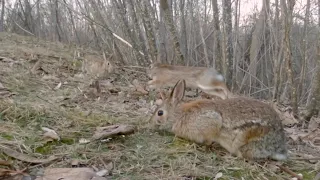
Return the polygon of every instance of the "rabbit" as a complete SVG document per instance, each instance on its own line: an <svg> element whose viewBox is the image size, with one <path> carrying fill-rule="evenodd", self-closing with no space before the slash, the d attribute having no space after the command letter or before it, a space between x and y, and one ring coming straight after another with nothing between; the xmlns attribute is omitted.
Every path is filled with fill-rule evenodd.
<svg viewBox="0 0 320 180"><path fill-rule="evenodd" d="M173 87L179 79L184 79L186 82L186 87L196 89L198 88L208 94L217 96L223 99L227 99L227 94L231 94L226 91L227 88L220 88L220 86L225 86L224 77L213 68L201 67L176 66L166 64L154 63L149 68L147 71L148 76L153 80L148 81L148 85L150 89L165 87Z"/></svg>
<svg viewBox="0 0 320 180"><path fill-rule="evenodd" d="M215 100L204 99L194 100L187 102L183 101L186 83L183 79L177 82L167 98L163 93L162 96L163 102L156 109L150 119L155 129L162 130L166 130L173 133L178 137L192 141L199 144L210 145L213 143L218 143L230 153L241 158L252 159L271 159L280 161L287 159L286 138L280 118L273 108L266 104L257 100L246 98L235 98Z"/></svg>
<svg viewBox="0 0 320 180"><path fill-rule="evenodd" d="M114 67L111 63L111 62L104 58L105 59L103 59L96 55L86 55L84 59L84 61L82 65L82 71L86 73L91 77L105 78L106 77L114 71Z"/></svg>

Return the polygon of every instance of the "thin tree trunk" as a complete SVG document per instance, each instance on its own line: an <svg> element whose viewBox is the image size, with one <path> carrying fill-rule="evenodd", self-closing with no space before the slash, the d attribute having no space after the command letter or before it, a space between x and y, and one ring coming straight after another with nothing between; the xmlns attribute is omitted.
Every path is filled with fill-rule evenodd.
<svg viewBox="0 0 320 180"><path fill-rule="evenodd" d="M68 10L68 14L69 12L70 19L72 26L74 32L76 36L77 42L80 43L80 39L78 34L77 29L75 26L75 24L72 11L69 9ZM64 3L67 4L66 0L64 0Z"/></svg>
<svg viewBox="0 0 320 180"><path fill-rule="evenodd" d="M3 32L4 30L4 21L5 7L5 0L1 0L1 7L0 22L0 32Z"/></svg>
<svg viewBox="0 0 320 180"><path fill-rule="evenodd" d="M118 56L119 64L125 64L126 62L124 60L123 55L120 50L120 49L114 39L115 39L113 35L111 34L113 33L108 26L107 22L105 20L102 16L100 12L99 8L96 3L95 1L89 1L92 8L97 10L98 11L94 11L93 15L95 20L101 24L102 24L103 27L105 31L104 31L109 39L110 43L111 41L113 46L114 51ZM79 1L77 1L79 6L81 7L79 3Z"/></svg>
<svg viewBox="0 0 320 180"><path fill-rule="evenodd" d="M213 12L213 24L214 28L213 37L213 67L215 67L216 68L218 72L222 73L223 67L221 52L221 38L220 40L221 34L220 28L219 11L217 1L218 0L212 0Z"/></svg>
<svg viewBox="0 0 320 180"><path fill-rule="evenodd" d="M168 62L168 60L166 48L166 42L167 36L164 17L165 17L165 13L163 9L161 7L160 9L160 15L159 32L159 55L157 59L157 61L163 62L166 63Z"/></svg>
<svg viewBox="0 0 320 180"><path fill-rule="evenodd" d="M145 56L144 57L146 60L148 54L144 38L143 37L141 29L139 25L138 19L136 13L137 8L135 8L133 1L129 0L131 1L127 1L129 6L130 12L130 17L132 18L133 22L134 28L138 37L136 38L137 40L137 46L138 46L140 50L141 48Z"/></svg>
<svg viewBox="0 0 320 180"><path fill-rule="evenodd" d="M236 3L235 12L235 19L234 30L234 34L235 34L233 38L234 38L233 43L234 41L233 55L234 59L233 66L233 71L232 76L233 74L232 80L233 78L232 86L232 90L234 90L235 89L237 85L236 82L237 82L236 77L237 71L238 57L237 53L238 47L238 42L239 30L240 12L240 1L242 0L236 0L235 3Z"/></svg>
<svg viewBox="0 0 320 180"><path fill-rule="evenodd" d="M186 27L185 14L186 16L185 11L185 0L180 0L180 16L181 32L181 51L185 59L187 59L188 55L187 54L187 32Z"/></svg>
<svg viewBox="0 0 320 180"><path fill-rule="evenodd" d="M42 27L42 23L43 19L40 12L40 6L41 0L39 0L37 3L36 7L37 11L37 27L36 25L37 29L37 36L40 37L41 37Z"/></svg>
<svg viewBox="0 0 320 180"><path fill-rule="evenodd" d="M305 118L306 121L309 121L312 116L316 116L320 117L320 32L318 28L318 30L317 49L317 58L316 65L315 76L313 79L313 81L311 89L311 96L310 94L311 100L308 102L310 102L307 107L307 111L308 110L306 115ZM320 0L318 0L318 27L319 29L320 27Z"/></svg>
<svg viewBox="0 0 320 180"><path fill-rule="evenodd" d="M164 17L166 24L169 29L169 31L173 40L174 47L177 59L177 62L183 64L184 62L184 58L180 50L180 44L178 39L177 34L173 21L167 0L160 0L160 8L163 9L164 13Z"/></svg>
<svg viewBox="0 0 320 180"><path fill-rule="evenodd" d="M148 0L143 0L143 7L140 7L140 8L143 13L142 12L143 17L139 17L142 19L143 23L146 33L147 40L149 49L148 49L152 62L154 62L157 58L158 53L157 51L156 42L156 38L152 25L152 21L156 21L154 20L156 19L152 18L152 15L148 9L149 7L152 11L150 3ZM158 30L158 23L155 28L156 29Z"/></svg>
<svg viewBox="0 0 320 180"><path fill-rule="evenodd" d="M121 2L121 0L115 0L111 2L113 2L116 8L116 9L120 16L119 17L122 21L124 30L127 34L127 35L130 39L134 50L134 54L137 58L137 61L139 65L144 65L146 64L145 59L145 57L138 52L143 48L139 47L139 46L137 42L138 40L135 36L130 29L128 19L127 20L128 16L126 10L127 9L125 5L125 1Z"/></svg>
<svg viewBox="0 0 320 180"><path fill-rule="evenodd" d="M278 45L283 43L281 41L279 44L279 30L280 32L279 25L279 1L277 0L275 0L275 18L273 24L274 24L274 28L273 35L274 35L273 39L274 49L273 53L274 65L273 70L274 68L274 76L273 80L274 84L273 95L273 99L278 101L279 95L279 89L280 75L279 77L280 71L280 56L281 56L279 52L280 46Z"/></svg>
<svg viewBox="0 0 320 180"><path fill-rule="evenodd" d="M198 10L198 18L200 33L200 35L203 47L205 58L205 62L207 67L211 66L210 65L210 63L208 55L207 48L204 36L203 31L201 20L200 11L200 7Z"/></svg>
<svg viewBox="0 0 320 180"><path fill-rule="evenodd" d="M291 103L293 110L294 117L298 115L297 94L297 90L294 83L294 77L292 67L291 47L290 36L290 31L291 31L293 16L292 18L293 9L295 4L295 0L292 0L288 1L288 8L285 0L281 0L282 8L284 16L284 43L283 45L285 49L285 54L286 68L288 80L288 85L290 89L290 95Z"/></svg>
<svg viewBox="0 0 320 180"><path fill-rule="evenodd" d="M232 76L233 70L233 59L232 54L233 50L232 35L232 15L231 0L224 0L223 3L223 18L225 30L224 34L225 36L225 45L224 43L225 48L226 62L225 60L226 73L225 75L227 83L227 86L230 90L231 88L233 79L232 81L233 74Z"/></svg>
<svg viewBox="0 0 320 180"><path fill-rule="evenodd" d="M58 9L59 9L58 4L58 0L55 0L54 8L56 9L54 9L55 15L55 26L56 34L58 37L58 41L61 42L62 40L61 34L60 31L61 30L59 18L59 14Z"/></svg>
<svg viewBox="0 0 320 180"><path fill-rule="evenodd" d="M302 63L300 78L300 82L298 86L298 92L299 90L298 97L303 98L306 89L305 87L305 83L306 71L308 55L307 51L308 37L308 33L307 33L309 21L310 11L310 0L307 0L305 16L303 30L302 46L302 60L301 65Z"/></svg>

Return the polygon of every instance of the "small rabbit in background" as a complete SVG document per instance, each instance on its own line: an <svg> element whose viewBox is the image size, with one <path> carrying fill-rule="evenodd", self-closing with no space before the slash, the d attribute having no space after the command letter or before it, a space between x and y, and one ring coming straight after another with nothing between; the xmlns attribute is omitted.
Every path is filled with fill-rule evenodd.
<svg viewBox="0 0 320 180"><path fill-rule="evenodd" d="M227 88L224 88L225 84L223 76L219 73L213 68L201 67L197 67L179 66L164 64L156 63L151 65L147 72L148 76L152 79L148 83L149 88L152 89L167 87L173 87L179 79L184 79L186 82L186 87L195 89L199 88L206 93L212 95L217 96L223 99L226 99L230 93ZM223 88L220 87L223 86Z"/></svg>
<svg viewBox="0 0 320 180"><path fill-rule="evenodd" d="M159 105L150 119L156 128L173 132L177 136L201 144L211 145L214 142L218 143L224 148L232 154L236 156L248 159L258 159L269 158L275 160L283 160L287 159L286 139L281 121L278 115L272 107L260 101L246 98L235 98L220 100L211 100L205 99L183 102L186 84L185 80L179 80L175 85L167 98L162 94L163 103Z"/></svg>

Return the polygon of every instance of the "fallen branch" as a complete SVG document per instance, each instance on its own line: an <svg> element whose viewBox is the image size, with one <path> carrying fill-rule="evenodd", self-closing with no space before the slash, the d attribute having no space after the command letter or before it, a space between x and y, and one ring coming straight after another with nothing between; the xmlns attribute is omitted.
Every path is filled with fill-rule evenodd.
<svg viewBox="0 0 320 180"><path fill-rule="evenodd" d="M135 129L135 127L131 125L111 125L113 126L102 127L98 127L97 126L96 131L92 138L94 140L102 139L110 137L117 135L125 135L133 133Z"/></svg>
<svg viewBox="0 0 320 180"><path fill-rule="evenodd" d="M299 180L300 180L304 179L299 175L292 171L288 168L281 165L276 164L277 168L278 167L283 171L294 177L295 177Z"/></svg>
<svg viewBox="0 0 320 180"><path fill-rule="evenodd" d="M0 145L0 150L2 151L7 155L16 159L27 162L32 163L39 164L37 163L46 164L59 158L53 156L46 159L39 159L29 156L25 154L23 154L13 150L13 149Z"/></svg>

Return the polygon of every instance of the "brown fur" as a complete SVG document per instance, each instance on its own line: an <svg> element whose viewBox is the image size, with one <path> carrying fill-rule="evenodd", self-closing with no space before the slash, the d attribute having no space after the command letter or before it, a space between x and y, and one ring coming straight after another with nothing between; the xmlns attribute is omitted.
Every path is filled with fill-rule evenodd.
<svg viewBox="0 0 320 180"><path fill-rule="evenodd" d="M251 127L253 128L248 128L248 130L246 130L245 135L245 144L248 144L249 142L258 140L268 133L271 130L267 127Z"/></svg>
<svg viewBox="0 0 320 180"><path fill-rule="evenodd" d="M84 57L84 61L82 65L82 70L90 76L93 77L105 77L109 75L109 74L113 72L113 68L114 68L111 63L107 60L105 60L96 55L87 55Z"/></svg>
<svg viewBox="0 0 320 180"><path fill-rule="evenodd" d="M225 100L228 92L222 77L216 70L212 68L202 67L197 67L179 66L164 64L156 63L151 65L147 72L148 76L153 79L148 82L149 88L154 89L154 88L173 87L179 79L185 79L187 87L197 89L195 88L200 88L205 92L212 95L220 97ZM209 88L208 92L204 90L199 86L203 85Z"/></svg>
<svg viewBox="0 0 320 180"><path fill-rule="evenodd" d="M201 108L201 106L203 106L206 101L204 100L194 100L196 101L192 101L187 103L182 104L181 107L184 112L187 112L192 110Z"/></svg>
<svg viewBox="0 0 320 180"><path fill-rule="evenodd" d="M286 158L285 136L280 119L277 113L273 108L268 105L257 100L246 98L234 98L222 100L196 100L184 103L182 100L185 86L185 81L178 81L169 97L165 99L163 104L155 111L151 119L152 121L157 123L160 128L166 129L172 131L177 136L183 138L202 144L209 144L216 142L233 154L240 157L251 158L272 158L278 160L282 160ZM162 116L158 116L157 112L161 110L165 112Z"/></svg>

